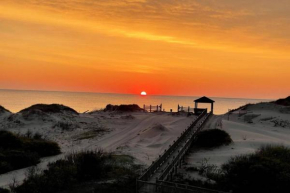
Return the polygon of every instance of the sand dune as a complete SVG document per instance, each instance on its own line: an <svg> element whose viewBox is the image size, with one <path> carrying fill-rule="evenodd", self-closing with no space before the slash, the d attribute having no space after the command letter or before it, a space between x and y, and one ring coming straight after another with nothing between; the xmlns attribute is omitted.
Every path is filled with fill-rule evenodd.
<svg viewBox="0 0 290 193"><path fill-rule="evenodd" d="M38 167L44 169L49 162L54 161L61 158L72 151L91 150L100 148L118 154L126 154L135 157L137 162L145 165L149 165L173 143L183 130L185 130L195 118L194 116L188 117L184 114L133 112L111 112L95 111L97 112L79 114L63 112L59 112L49 113L45 112L37 113L32 113L33 116L28 119L20 113L11 115L8 111L5 116L0 116L1 128L15 132L25 133L29 130L33 133L37 132L43 135L47 138L58 142L61 147L63 154L55 157L48 158L44 158ZM230 145L211 150L204 150L196 152L191 152L186 161L188 164L179 172L184 172L185 167L196 166L200 166L205 159L209 164L213 164L220 166L227 161L233 156L251 153L255 151L264 144L282 144L290 147L290 119L288 107L279 105L272 103L262 103L255 105L249 105L246 110L246 115L240 116L238 111L231 114L228 121L228 115L217 116L213 116L210 121L205 125L205 129L221 128L228 132L231 136L234 142ZM0 176L0 186L6 186L10 183L14 177L21 182L25 176L26 169L15 171ZM190 177L198 177L196 173L185 173ZM45 113L45 117L41 115Z"/></svg>
<svg viewBox="0 0 290 193"><path fill-rule="evenodd" d="M54 161L63 157L67 154L73 151L91 150L101 148L107 151L117 154L124 154L131 155L136 158L136 162L147 165L151 164L177 137L193 120L194 116L188 117L185 115L173 116L169 113L124 112L106 112L98 111L91 113L76 114L60 111L51 113L42 111L38 109L34 109L28 113L28 119L22 112L14 114L9 118L5 117L0 117L1 124L1 128L7 130L18 133L24 133L29 130L33 133L40 133L46 138L56 141L60 146L63 154L55 157L48 158L44 158L38 167L43 170L49 162ZM11 172L0 176L0 186L7 186L15 176L20 183L24 178L27 169L20 170Z"/></svg>
<svg viewBox="0 0 290 193"><path fill-rule="evenodd" d="M240 117L238 112L231 113L229 121L227 115L221 116L215 116L205 129L209 129L213 128L218 120L222 119L222 129L229 133L234 142L230 145L210 150L203 150L195 152L191 152L186 161L189 164L184 166L183 170L187 167L191 167L193 166L198 167L206 161L209 164L220 166L228 161L231 157L246 154L253 153L262 146L267 144L278 145L284 145L290 147L290 124L284 126L276 125L275 127L275 121L280 122L290 122L290 114L284 113L283 109L288 108L288 107L277 105L273 103L259 103L261 104L251 105L247 108L248 114L255 114L259 115L249 122L244 120L245 115ZM187 177L192 178L192 177L201 178L195 173L187 173Z"/></svg>

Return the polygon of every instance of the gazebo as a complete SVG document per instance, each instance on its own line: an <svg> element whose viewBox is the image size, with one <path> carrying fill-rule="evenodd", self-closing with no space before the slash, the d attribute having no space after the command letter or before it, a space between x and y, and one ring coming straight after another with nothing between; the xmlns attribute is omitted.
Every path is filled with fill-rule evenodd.
<svg viewBox="0 0 290 193"><path fill-rule="evenodd" d="M195 110L194 108L195 114L199 114L205 110L208 110L206 109L202 109L198 108L198 103L210 103L211 105L211 111L213 114L214 102L216 102L212 100L207 97L204 96L198 99L194 100L195 104Z"/></svg>

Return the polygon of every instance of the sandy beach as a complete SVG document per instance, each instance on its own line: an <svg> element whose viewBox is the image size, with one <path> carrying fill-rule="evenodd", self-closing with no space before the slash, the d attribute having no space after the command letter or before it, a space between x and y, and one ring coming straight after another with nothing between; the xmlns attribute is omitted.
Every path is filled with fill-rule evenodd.
<svg viewBox="0 0 290 193"><path fill-rule="evenodd" d="M156 113L138 112L109 112L97 111L90 113L85 113L77 115L66 112L59 114L52 114L45 116L32 113L23 117L23 113L12 114L7 112L1 115L1 128L16 133L24 134L28 131L41 134L46 138L57 142L61 148L62 154L54 157L47 158L43 158L41 163L37 165L41 169L45 169L47 163L54 161L61 158L70 153L88 150L100 149L117 154L123 154L133 156L137 163L148 166L179 136L181 132L187 128L196 116L187 117L187 113L172 113L160 112ZM11 183L13 178L20 182L25 178L25 173L27 169L20 170L11 172L0 176L0 186L6 186Z"/></svg>
<svg viewBox="0 0 290 193"><path fill-rule="evenodd" d="M47 163L57 160L72 152L77 152L87 150L102 149L108 152L113 152L114 154L129 155L135 158L135 162L148 167L190 124L197 116L187 116L187 113L179 113L157 112L153 113L143 112L111 112L97 111L88 113L76 114L66 111L61 113L49 114L36 113L34 112L13 114L4 110L0 115L1 125L1 129L23 134L28 131L41 134L46 138L57 142L61 148L62 154L54 157L43 158L38 166L39 169L45 169ZM218 128L224 130L229 133L233 140L231 145L209 150L192 151L187 157L184 165L178 172L183 174L186 178L195 178L200 179L204 178L195 173L185 171L187 167L199 167L205 160L209 164L220 166L228 161L231 157L244 154L252 153L265 144L281 145L290 146L290 112L289 107L282 106L271 103L259 103L261 104L251 105L246 110L247 113L241 116L239 111L235 111L229 115L214 115L203 129L211 129ZM10 172L6 174L0 175L0 186L6 187L11 183L13 179L20 183L25 177L28 168Z"/></svg>

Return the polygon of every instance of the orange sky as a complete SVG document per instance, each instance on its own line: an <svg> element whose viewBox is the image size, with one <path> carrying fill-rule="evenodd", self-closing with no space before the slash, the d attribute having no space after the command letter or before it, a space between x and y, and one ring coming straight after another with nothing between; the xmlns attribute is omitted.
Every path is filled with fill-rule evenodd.
<svg viewBox="0 0 290 193"><path fill-rule="evenodd" d="M241 1L219 0L84 0L0 0L0 88L5 89L82 91L87 92L130 93L138 94L144 89L148 94L169 95L202 95L232 97L259 98L278 98L285 97L290 94L290 4L288 0L245 0Z"/></svg>

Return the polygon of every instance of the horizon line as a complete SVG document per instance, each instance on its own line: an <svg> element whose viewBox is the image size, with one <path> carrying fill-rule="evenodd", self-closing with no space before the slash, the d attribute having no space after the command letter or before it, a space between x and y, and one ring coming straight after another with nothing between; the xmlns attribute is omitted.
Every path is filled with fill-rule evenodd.
<svg viewBox="0 0 290 193"><path fill-rule="evenodd" d="M71 91L53 90L38 90L14 89L4 89L0 88L0 91L18 91L35 92L58 92L75 93L79 93L96 94L111 94L128 95L134 95L139 96L139 94L129 93L118 93L102 92L84 91ZM277 100L273 98L269 99L271 98L246 98L232 97L228 97L222 96L224 97L218 96L209 96L207 97L218 98L235 99L246 99L263 100ZM169 96L178 97L202 97L207 95L194 96L192 95L162 95L154 94L150 95L150 94L146 96L166 96L171 97Z"/></svg>

